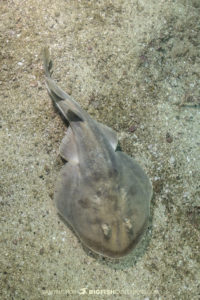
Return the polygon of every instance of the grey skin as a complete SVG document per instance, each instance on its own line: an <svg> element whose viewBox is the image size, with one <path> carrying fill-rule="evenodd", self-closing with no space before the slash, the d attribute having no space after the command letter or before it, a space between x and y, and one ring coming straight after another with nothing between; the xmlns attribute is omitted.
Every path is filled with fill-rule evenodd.
<svg viewBox="0 0 200 300"><path fill-rule="evenodd" d="M44 67L46 78L46 84L49 96L62 114L66 118L69 123L69 127L65 136L60 146L60 154L67 162L62 168L56 185L55 198L55 202L59 213L73 228L84 244L93 251L107 257L118 258L128 254L137 244L144 232L148 223L150 207L150 202L152 195L152 186L149 179L139 164L132 158L120 151L115 151L118 143L116 132L110 128L92 119L88 113L82 109L76 101L56 85L55 81L51 79L51 71L52 63L49 58L49 53L47 48L44 49Z"/></svg>

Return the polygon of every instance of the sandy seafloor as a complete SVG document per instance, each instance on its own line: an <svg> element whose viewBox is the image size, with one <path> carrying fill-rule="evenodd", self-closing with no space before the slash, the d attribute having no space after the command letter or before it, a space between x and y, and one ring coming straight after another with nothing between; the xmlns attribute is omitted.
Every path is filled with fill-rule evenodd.
<svg viewBox="0 0 200 300"><path fill-rule="evenodd" d="M164 299L198 299L200 271L199 257L200 203L200 138L199 96L200 52L200 0L157 1L153 0L96 1L32 0L22 1L0 1L1 20L0 25L0 65L0 144L1 184L0 189L1 225L0 267L1 271L0 299ZM121 148L141 164L151 179L154 189L154 195L151 204L151 217L148 230L137 248L124 258L116 260L101 257L84 248L79 240L57 215L53 200L55 181L63 163L59 156L58 148L66 130L66 126L52 105L46 91L40 53L44 45L49 45L54 63L54 77L65 90L70 94L97 120L111 127L118 132Z"/></svg>

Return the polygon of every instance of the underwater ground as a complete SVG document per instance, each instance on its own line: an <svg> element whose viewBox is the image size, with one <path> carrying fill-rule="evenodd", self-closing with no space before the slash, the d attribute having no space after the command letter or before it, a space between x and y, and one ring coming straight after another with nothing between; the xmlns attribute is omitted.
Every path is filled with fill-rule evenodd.
<svg viewBox="0 0 200 300"><path fill-rule="evenodd" d="M198 299L200 268L199 258L200 222L200 111L199 79L200 73L200 0L149 1L139 0L97 1L31 0L23 1L1 1L0 46L0 119L0 154L1 184L0 189L1 225L0 268L1 272L0 299L146 299ZM135 158L143 167L151 179L154 189L149 227L138 247L127 256L118 261L98 256L85 248L70 228L64 224L57 214L53 200L55 182L62 164L58 149L67 127L52 105L46 91L40 51L45 45L49 45L54 63L54 77L62 88L71 94L92 117L117 130L122 150Z"/></svg>

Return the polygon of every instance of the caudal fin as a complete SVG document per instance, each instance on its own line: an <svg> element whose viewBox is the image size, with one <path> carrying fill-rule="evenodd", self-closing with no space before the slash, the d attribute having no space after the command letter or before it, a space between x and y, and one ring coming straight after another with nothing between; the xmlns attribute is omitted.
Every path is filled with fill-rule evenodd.
<svg viewBox="0 0 200 300"><path fill-rule="evenodd" d="M48 47L44 47L43 52L43 62L45 74L46 77L50 78L52 74L52 64L53 66L51 59L50 61L50 56Z"/></svg>

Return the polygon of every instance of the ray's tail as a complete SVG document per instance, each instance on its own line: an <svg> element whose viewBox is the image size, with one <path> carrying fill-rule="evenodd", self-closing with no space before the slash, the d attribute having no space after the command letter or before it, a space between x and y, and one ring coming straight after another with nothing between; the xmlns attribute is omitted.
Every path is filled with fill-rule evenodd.
<svg viewBox="0 0 200 300"><path fill-rule="evenodd" d="M43 63L45 75L45 80L48 93L53 102L57 107L61 113L68 121L73 120L80 121L84 120L82 118L82 114L84 115L85 114L77 102L73 99L65 92L61 89L51 77L52 73L53 73L52 68L53 64L50 58L50 55L48 47L43 48Z"/></svg>

